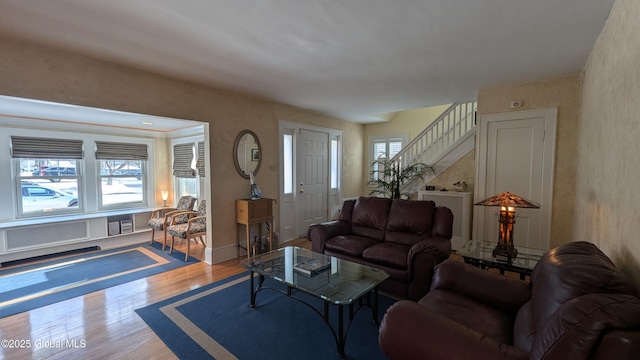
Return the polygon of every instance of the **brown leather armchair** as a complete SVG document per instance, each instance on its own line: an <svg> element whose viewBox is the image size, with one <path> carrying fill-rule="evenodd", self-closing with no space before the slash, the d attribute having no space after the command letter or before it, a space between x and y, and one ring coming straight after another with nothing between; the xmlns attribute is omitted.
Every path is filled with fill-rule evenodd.
<svg viewBox="0 0 640 360"><path fill-rule="evenodd" d="M595 245L585 242L572 242L549 251L534 269L530 283L479 269L452 259L447 260L437 266L430 292L417 302L404 300L392 305L384 316L379 331L379 343L383 353L392 359L637 359L640 352L640 300L636 296L636 288Z"/></svg>

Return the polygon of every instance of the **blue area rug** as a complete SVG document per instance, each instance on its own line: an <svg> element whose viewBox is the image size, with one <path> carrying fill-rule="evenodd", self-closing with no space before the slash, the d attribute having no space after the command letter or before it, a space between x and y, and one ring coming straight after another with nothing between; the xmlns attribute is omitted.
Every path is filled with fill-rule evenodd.
<svg viewBox="0 0 640 360"><path fill-rule="evenodd" d="M93 252L35 264L20 266L0 271L0 318L8 316L79 296L156 274L200 261L190 256L188 263L184 261L184 253L176 251L172 254L161 250L161 244L154 241L154 245L142 244L119 248Z"/></svg>
<svg viewBox="0 0 640 360"><path fill-rule="evenodd" d="M135 311L180 359L326 359L339 358L333 334L322 318L307 306L278 292L267 290L260 291L257 296L255 309L248 306L250 294L248 272L179 295ZM367 306L357 312L349 329L345 349L345 359L385 359L378 346L378 326L373 323L372 312ZM294 289L293 295L306 301L322 312L324 302ZM395 300L380 294L379 299L379 319ZM330 305L330 322L337 324L337 306ZM285 289L283 285L266 278L264 286ZM344 308L345 320L348 319L348 309Z"/></svg>

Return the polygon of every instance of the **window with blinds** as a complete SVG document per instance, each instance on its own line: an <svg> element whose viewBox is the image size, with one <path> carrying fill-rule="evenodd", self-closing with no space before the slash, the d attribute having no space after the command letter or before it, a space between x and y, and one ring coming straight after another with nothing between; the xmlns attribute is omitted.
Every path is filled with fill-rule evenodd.
<svg viewBox="0 0 640 360"><path fill-rule="evenodd" d="M379 137L370 141L371 143L372 155L371 153L372 162L371 166L372 170L371 174L372 180L377 180L379 172L383 170L381 167L382 165L379 161L389 160L399 153L402 149L403 145L406 141L406 137Z"/></svg>
<svg viewBox="0 0 640 360"><path fill-rule="evenodd" d="M174 201L185 195L191 195L200 198L203 196L200 192L204 189L205 171L206 167L205 158L205 143L201 137L192 137L190 138L177 139L172 142L173 153L174 197Z"/></svg>
<svg viewBox="0 0 640 360"><path fill-rule="evenodd" d="M203 142L198 142L197 145L197 157L196 166L198 174L201 177L205 177L205 143Z"/></svg>
<svg viewBox="0 0 640 360"><path fill-rule="evenodd" d="M11 136L11 156L17 170L16 180L19 184L17 194L17 214L21 217L26 217L78 212L82 210L82 204L79 200L81 178L80 163L83 158L83 140L75 140L49 138Z"/></svg>
<svg viewBox="0 0 640 360"><path fill-rule="evenodd" d="M373 145L374 159L378 160L389 159L393 158L397 154L402 150L403 144L403 139L379 139L374 141Z"/></svg>
<svg viewBox="0 0 640 360"><path fill-rule="evenodd" d="M196 176L196 171L197 155L194 143L182 143L174 145L173 150L173 175L177 177L192 178Z"/></svg>
<svg viewBox="0 0 640 360"><path fill-rule="evenodd" d="M147 183L146 178L146 164L148 157L147 145L138 143L106 142L96 141L96 150L95 155L99 168L98 182L99 202L99 209L105 209L126 206L138 206L146 204Z"/></svg>

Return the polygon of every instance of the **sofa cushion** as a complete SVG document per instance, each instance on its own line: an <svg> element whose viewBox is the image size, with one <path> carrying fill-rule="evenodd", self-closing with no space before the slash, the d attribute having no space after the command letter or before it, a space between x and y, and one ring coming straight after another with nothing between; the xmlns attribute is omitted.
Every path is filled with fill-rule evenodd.
<svg viewBox="0 0 640 360"><path fill-rule="evenodd" d="M332 238L326 242L325 249L329 251L347 255L357 258L361 258L364 250L378 243L376 240L366 237L354 235L341 235Z"/></svg>
<svg viewBox="0 0 640 360"><path fill-rule="evenodd" d="M350 223L351 221L352 214L353 210L356 200L345 200L342 207L338 217L338 221L345 221Z"/></svg>
<svg viewBox="0 0 640 360"><path fill-rule="evenodd" d="M352 229L352 234L371 238L383 242L385 229L387 225L388 214L392 199L372 197L359 197L356 201L353 208L351 217Z"/></svg>
<svg viewBox="0 0 640 360"><path fill-rule="evenodd" d="M385 238L385 242L392 242L407 245L412 245L421 240L430 236L432 229L435 210L435 203L432 201L416 201L400 199L394 199L390 207Z"/></svg>
<svg viewBox="0 0 640 360"><path fill-rule="evenodd" d="M512 334L513 318L507 314L478 302L463 295L453 292L445 290L432 289L427 296L424 296L418 303L430 310L453 320L469 328L487 336L501 343L512 345Z"/></svg>
<svg viewBox="0 0 640 360"><path fill-rule="evenodd" d="M362 254L362 258L374 264L380 264L400 269L407 269L407 260L410 247L405 245L384 242L368 247Z"/></svg>

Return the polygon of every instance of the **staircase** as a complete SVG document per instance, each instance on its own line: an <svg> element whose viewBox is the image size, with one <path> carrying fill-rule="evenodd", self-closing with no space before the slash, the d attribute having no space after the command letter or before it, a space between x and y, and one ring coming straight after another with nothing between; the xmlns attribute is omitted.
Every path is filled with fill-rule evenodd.
<svg viewBox="0 0 640 360"><path fill-rule="evenodd" d="M428 174L423 181L415 179L402 185L402 192L414 193L426 183L465 155L475 147L475 114L478 102L462 102L453 104L408 144L395 156L391 160L391 164L398 164L401 169L412 163L421 162L432 166L435 170L436 174Z"/></svg>

